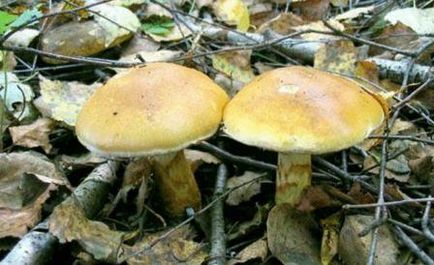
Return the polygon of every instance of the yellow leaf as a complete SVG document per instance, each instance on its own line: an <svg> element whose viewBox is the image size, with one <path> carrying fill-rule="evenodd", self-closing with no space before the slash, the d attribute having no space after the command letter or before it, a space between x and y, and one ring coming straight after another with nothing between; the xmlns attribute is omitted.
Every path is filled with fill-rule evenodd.
<svg viewBox="0 0 434 265"><path fill-rule="evenodd" d="M214 11L216 16L227 24L230 25L237 25L237 30L242 31L247 31L250 25L250 19L248 10L246 6L242 0L218 0L214 5Z"/></svg>
<svg viewBox="0 0 434 265"><path fill-rule="evenodd" d="M250 57L251 51L235 51L233 52L228 52L212 56L212 63L214 68L219 71L225 74L232 79L240 81L245 83L249 82L254 78L254 74L251 68L250 61Z"/></svg>

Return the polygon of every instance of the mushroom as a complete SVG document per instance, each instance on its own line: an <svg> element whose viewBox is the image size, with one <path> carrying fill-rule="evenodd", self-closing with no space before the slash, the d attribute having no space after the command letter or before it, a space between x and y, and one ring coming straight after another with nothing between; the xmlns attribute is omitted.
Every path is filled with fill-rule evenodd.
<svg viewBox="0 0 434 265"><path fill-rule="evenodd" d="M215 133L220 124L224 107L228 101L228 97L224 91L203 73L183 66L167 63L153 63L141 68L135 68L115 76L102 87L96 90L83 107L79 115L76 125L76 133L79 141L91 151L104 156L115 157L129 157L146 156L151 157L154 166L156 178L162 200L169 215L174 216L181 216L187 207L198 209L201 203L200 193L188 162L186 161L183 150L187 146L207 138Z"/></svg>
<svg viewBox="0 0 434 265"><path fill-rule="evenodd" d="M362 141L375 129L380 126L385 118L385 111L380 98L366 91L353 81L308 67L294 66L271 70L259 76L241 90L227 105L224 112L224 131L231 137L242 143L260 147L278 152L278 165L276 177L276 193L275 198L276 204L288 203L293 206L298 205L304 190L311 184L311 155L332 152L349 147Z"/></svg>

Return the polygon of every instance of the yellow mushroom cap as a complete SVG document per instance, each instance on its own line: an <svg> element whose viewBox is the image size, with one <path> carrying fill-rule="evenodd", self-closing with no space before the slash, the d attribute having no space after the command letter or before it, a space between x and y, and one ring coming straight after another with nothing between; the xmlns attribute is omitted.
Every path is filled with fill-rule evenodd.
<svg viewBox="0 0 434 265"><path fill-rule="evenodd" d="M141 68L135 68L111 78L103 87L96 90L83 107L79 115L76 125L76 133L80 142L92 151L104 155L126 157L140 155L149 155L160 154L180 150L191 144L209 137L217 130L222 117L223 109L229 99L226 93L208 77L200 72L183 66L167 63L153 63Z"/></svg>
<svg viewBox="0 0 434 265"><path fill-rule="evenodd" d="M385 118L385 114L382 106L377 99L365 91L356 83L341 77L314 69L305 67L294 66L272 70L259 76L241 90L228 104L224 112L224 131L233 138L245 144L282 152L308 153L315 154L337 151L348 147L360 142L382 123Z"/></svg>

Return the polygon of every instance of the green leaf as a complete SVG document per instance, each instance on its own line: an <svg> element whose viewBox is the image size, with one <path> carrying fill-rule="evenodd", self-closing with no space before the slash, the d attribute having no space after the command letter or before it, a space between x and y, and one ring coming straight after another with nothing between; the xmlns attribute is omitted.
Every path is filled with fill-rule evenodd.
<svg viewBox="0 0 434 265"><path fill-rule="evenodd" d="M170 18L161 16L150 16L142 25L142 31L148 34L152 34L161 36L165 36L170 33L173 28L175 25L174 21Z"/></svg>
<svg viewBox="0 0 434 265"><path fill-rule="evenodd" d="M1 11L0 12L0 34L3 34L10 26L9 24L13 22L17 17L17 16Z"/></svg>
<svg viewBox="0 0 434 265"><path fill-rule="evenodd" d="M35 8L31 10L27 10L20 15L14 22L9 25L11 27L19 27L32 20L38 18L42 16L42 13L38 10Z"/></svg>

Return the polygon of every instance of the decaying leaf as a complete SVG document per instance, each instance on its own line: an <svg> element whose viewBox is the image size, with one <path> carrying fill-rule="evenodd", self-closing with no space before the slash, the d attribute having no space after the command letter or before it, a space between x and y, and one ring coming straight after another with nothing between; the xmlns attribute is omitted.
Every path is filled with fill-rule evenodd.
<svg viewBox="0 0 434 265"><path fill-rule="evenodd" d="M228 261L227 265L243 264L249 261L257 259L264 261L267 256L268 250L267 241L264 239L260 239L252 243L239 252L235 257Z"/></svg>
<svg viewBox="0 0 434 265"><path fill-rule="evenodd" d="M299 14L306 20L309 21L316 21L320 20L324 18L328 10L330 2L329 0L307 0L303 1L294 1L291 5L293 9L294 13Z"/></svg>
<svg viewBox="0 0 434 265"><path fill-rule="evenodd" d="M42 147L47 154L49 153L52 147L50 143L49 135L54 127L54 123L52 120L45 118L40 118L29 125L25 125L12 127L9 128L10 133L12 138L13 144L25 147L31 148L38 147Z"/></svg>
<svg viewBox="0 0 434 265"><path fill-rule="evenodd" d="M334 257L338 254L339 232L340 224L341 226L342 213L338 212L326 218L321 220L321 225L323 229L323 233L321 247L321 264L326 265L331 264Z"/></svg>
<svg viewBox="0 0 434 265"><path fill-rule="evenodd" d="M14 117L20 120L33 116L31 105L30 103L35 96L33 91L30 86L22 83L15 74L7 72L2 72L0 75L0 96L3 100L8 111L12 113ZM6 93L4 92L6 87Z"/></svg>
<svg viewBox="0 0 434 265"><path fill-rule="evenodd" d="M423 9L413 8L405 8L401 9L397 9L389 12L384 18L387 21L395 25L398 21L407 26L413 29L416 33L421 34L434 34L434 8L427 8Z"/></svg>
<svg viewBox="0 0 434 265"><path fill-rule="evenodd" d="M236 25L238 30L243 31L247 31L250 25L250 21L249 14L248 10L246 6L243 2L243 0L218 0L214 2L214 12L217 17L224 22L229 25Z"/></svg>
<svg viewBox="0 0 434 265"><path fill-rule="evenodd" d="M277 33L281 34L282 35L286 35L295 31L294 27L300 26L307 23L303 20L303 19L296 15L292 13L288 12L289 13L282 13L268 21L262 24L257 31L259 33L263 32L268 29L270 29Z"/></svg>
<svg viewBox="0 0 434 265"><path fill-rule="evenodd" d="M267 213L268 213L271 207L270 203L262 206L257 206L257 211L252 219L242 223L238 225L228 234L227 238L230 242L230 240L239 239L247 236L259 228L264 225L265 222L267 217Z"/></svg>
<svg viewBox="0 0 434 265"><path fill-rule="evenodd" d="M317 21L315 22L310 22L312 23L292 27L292 30L297 31L305 31L309 30L322 31L326 33L331 33L332 31L327 27L326 27L322 21ZM318 33L312 32L314 33L304 33L300 35L301 38L305 40L313 41L317 41L322 40L322 41L329 40L337 40L341 38L332 34L326 34ZM334 28L338 30L342 31L345 29L344 25L339 22L335 20L329 20L328 23Z"/></svg>
<svg viewBox="0 0 434 265"><path fill-rule="evenodd" d="M375 9L375 5L370 5L372 6L363 7L353 8L349 10L334 17L334 19L339 21L344 20L348 20L356 18L363 15L367 14Z"/></svg>
<svg viewBox="0 0 434 265"><path fill-rule="evenodd" d="M269 249L274 256L284 264L298 264L315 265L320 264L320 244L319 240L313 236L312 223L308 214L301 214L296 210L285 204L277 205L269 212L267 223L267 238Z"/></svg>
<svg viewBox="0 0 434 265"><path fill-rule="evenodd" d="M347 40L341 40L327 45L323 46L316 52L314 62L314 67L321 70L348 75L352 75L355 69L357 57L357 51L352 42Z"/></svg>
<svg viewBox="0 0 434 265"><path fill-rule="evenodd" d="M72 82L52 81L40 75L40 80L41 96L35 100L34 104L44 116L49 117L55 120L62 121L71 126L74 126L79 112L81 109L83 104L96 89L102 85L99 83L95 83L91 85L87 85L74 81Z"/></svg>
<svg viewBox="0 0 434 265"><path fill-rule="evenodd" d="M201 166L203 164L220 164L221 162L219 159L209 153L191 149L184 149L184 154L186 158L189 162L191 166L193 172L195 172L197 168Z"/></svg>
<svg viewBox="0 0 434 265"><path fill-rule="evenodd" d="M95 153L91 152L90 152L80 156L74 156L62 155L60 158L60 162L63 168L64 168L71 171L75 169L86 167L94 167L107 161L107 159L96 155Z"/></svg>
<svg viewBox="0 0 434 265"><path fill-rule="evenodd" d="M340 232L339 241L339 254L346 264L362 265L367 263L370 244L372 236L372 232L365 236L360 238L359 233L374 221L373 217L361 215L354 215L352 216L346 216L345 219L344 224ZM385 265L399 264L398 257L400 251L392 233L386 225L382 225L379 229L378 241L377 246L377 251L375 257L375 263Z"/></svg>
<svg viewBox="0 0 434 265"><path fill-rule="evenodd" d="M173 60L179 57L182 53L181 51L163 50L160 50L156 51L144 51L136 52L136 53L121 57L119 60L120 62L133 63L141 63L147 62L145 63L158 62L165 62ZM128 69L126 68L112 68L117 72L128 71Z"/></svg>
<svg viewBox="0 0 434 265"><path fill-rule="evenodd" d="M33 152L24 152L22 153L0 154L0 237L11 236L21 236L25 234L28 228L33 226L40 221L40 214L43 204L49 197L51 191L56 189L58 185L68 185L66 180L52 163L47 160L43 155Z"/></svg>
<svg viewBox="0 0 434 265"><path fill-rule="evenodd" d="M265 174L257 173L249 171L246 171L242 176L238 176L229 178L227 182L227 188L230 189L237 187L240 187L230 192L225 202L230 205L238 205L242 202L248 201L252 197L260 192L260 177Z"/></svg>
<svg viewBox="0 0 434 265"><path fill-rule="evenodd" d="M250 64L251 51L232 51L234 52L229 52L217 54L212 57L212 63L214 68L219 71L225 74L232 79L240 81L244 83L250 82L254 78L254 74Z"/></svg>
<svg viewBox="0 0 434 265"><path fill-rule="evenodd" d="M191 30L181 23L175 23L175 25L163 35L155 34L149 32L147 33L153 40L157 42L174 41L180 40L190 36L192 34Z"/></svg>
<svg viewBox="0 0 434 265"><path fill-rule="evenodd" d="M91 221L87 219L82 209L72 200L67 200L55 208L49 219L49 231L58 238L61 243L76 241L88 252L92 254L95 259L110 262L115 262L117 257L118 252L121 246L124 233L112 230L108 226L101 222L95 221Z"/></svg>
<svg viewBox="0 0 434 265"><path fill-rule="evenodd" d="M399 22L393 25L389 25L384 28L381 34L374 39L377 43L396 48L406 50L411 42L417 39L416 33L410 28ZM371 56L378 55L385 51L384 49L374 46L370 46L369 52Z"/></svg>
<svg viewBox="0 0 434 265"><path fill-rule="evenodd" d="M314 210L329 207L337 207L341 205L341 203L333 198L324 190L326 186L309 186L305 192L297 208L301 212L311 212Z"/></svg>
<svg viewBox="0 0 434 265"><path fill-rule="evenodd" d="M206 259L208 255L204 250L200 244L191 240L192 234L190 226L183 226L172 233L167 237L163 239L159 237L167 231L163 231L163 232L145 236L142 241L138 242L131 247L127 246L124 246L124 253L126 257L130 256L126 262L130 265L152 264L167 265L175 264L192 265L200 265ZM156 240L160 241L150 249L148 246ZM142 253L132 256L130 255L139 251Z"/></svg>

